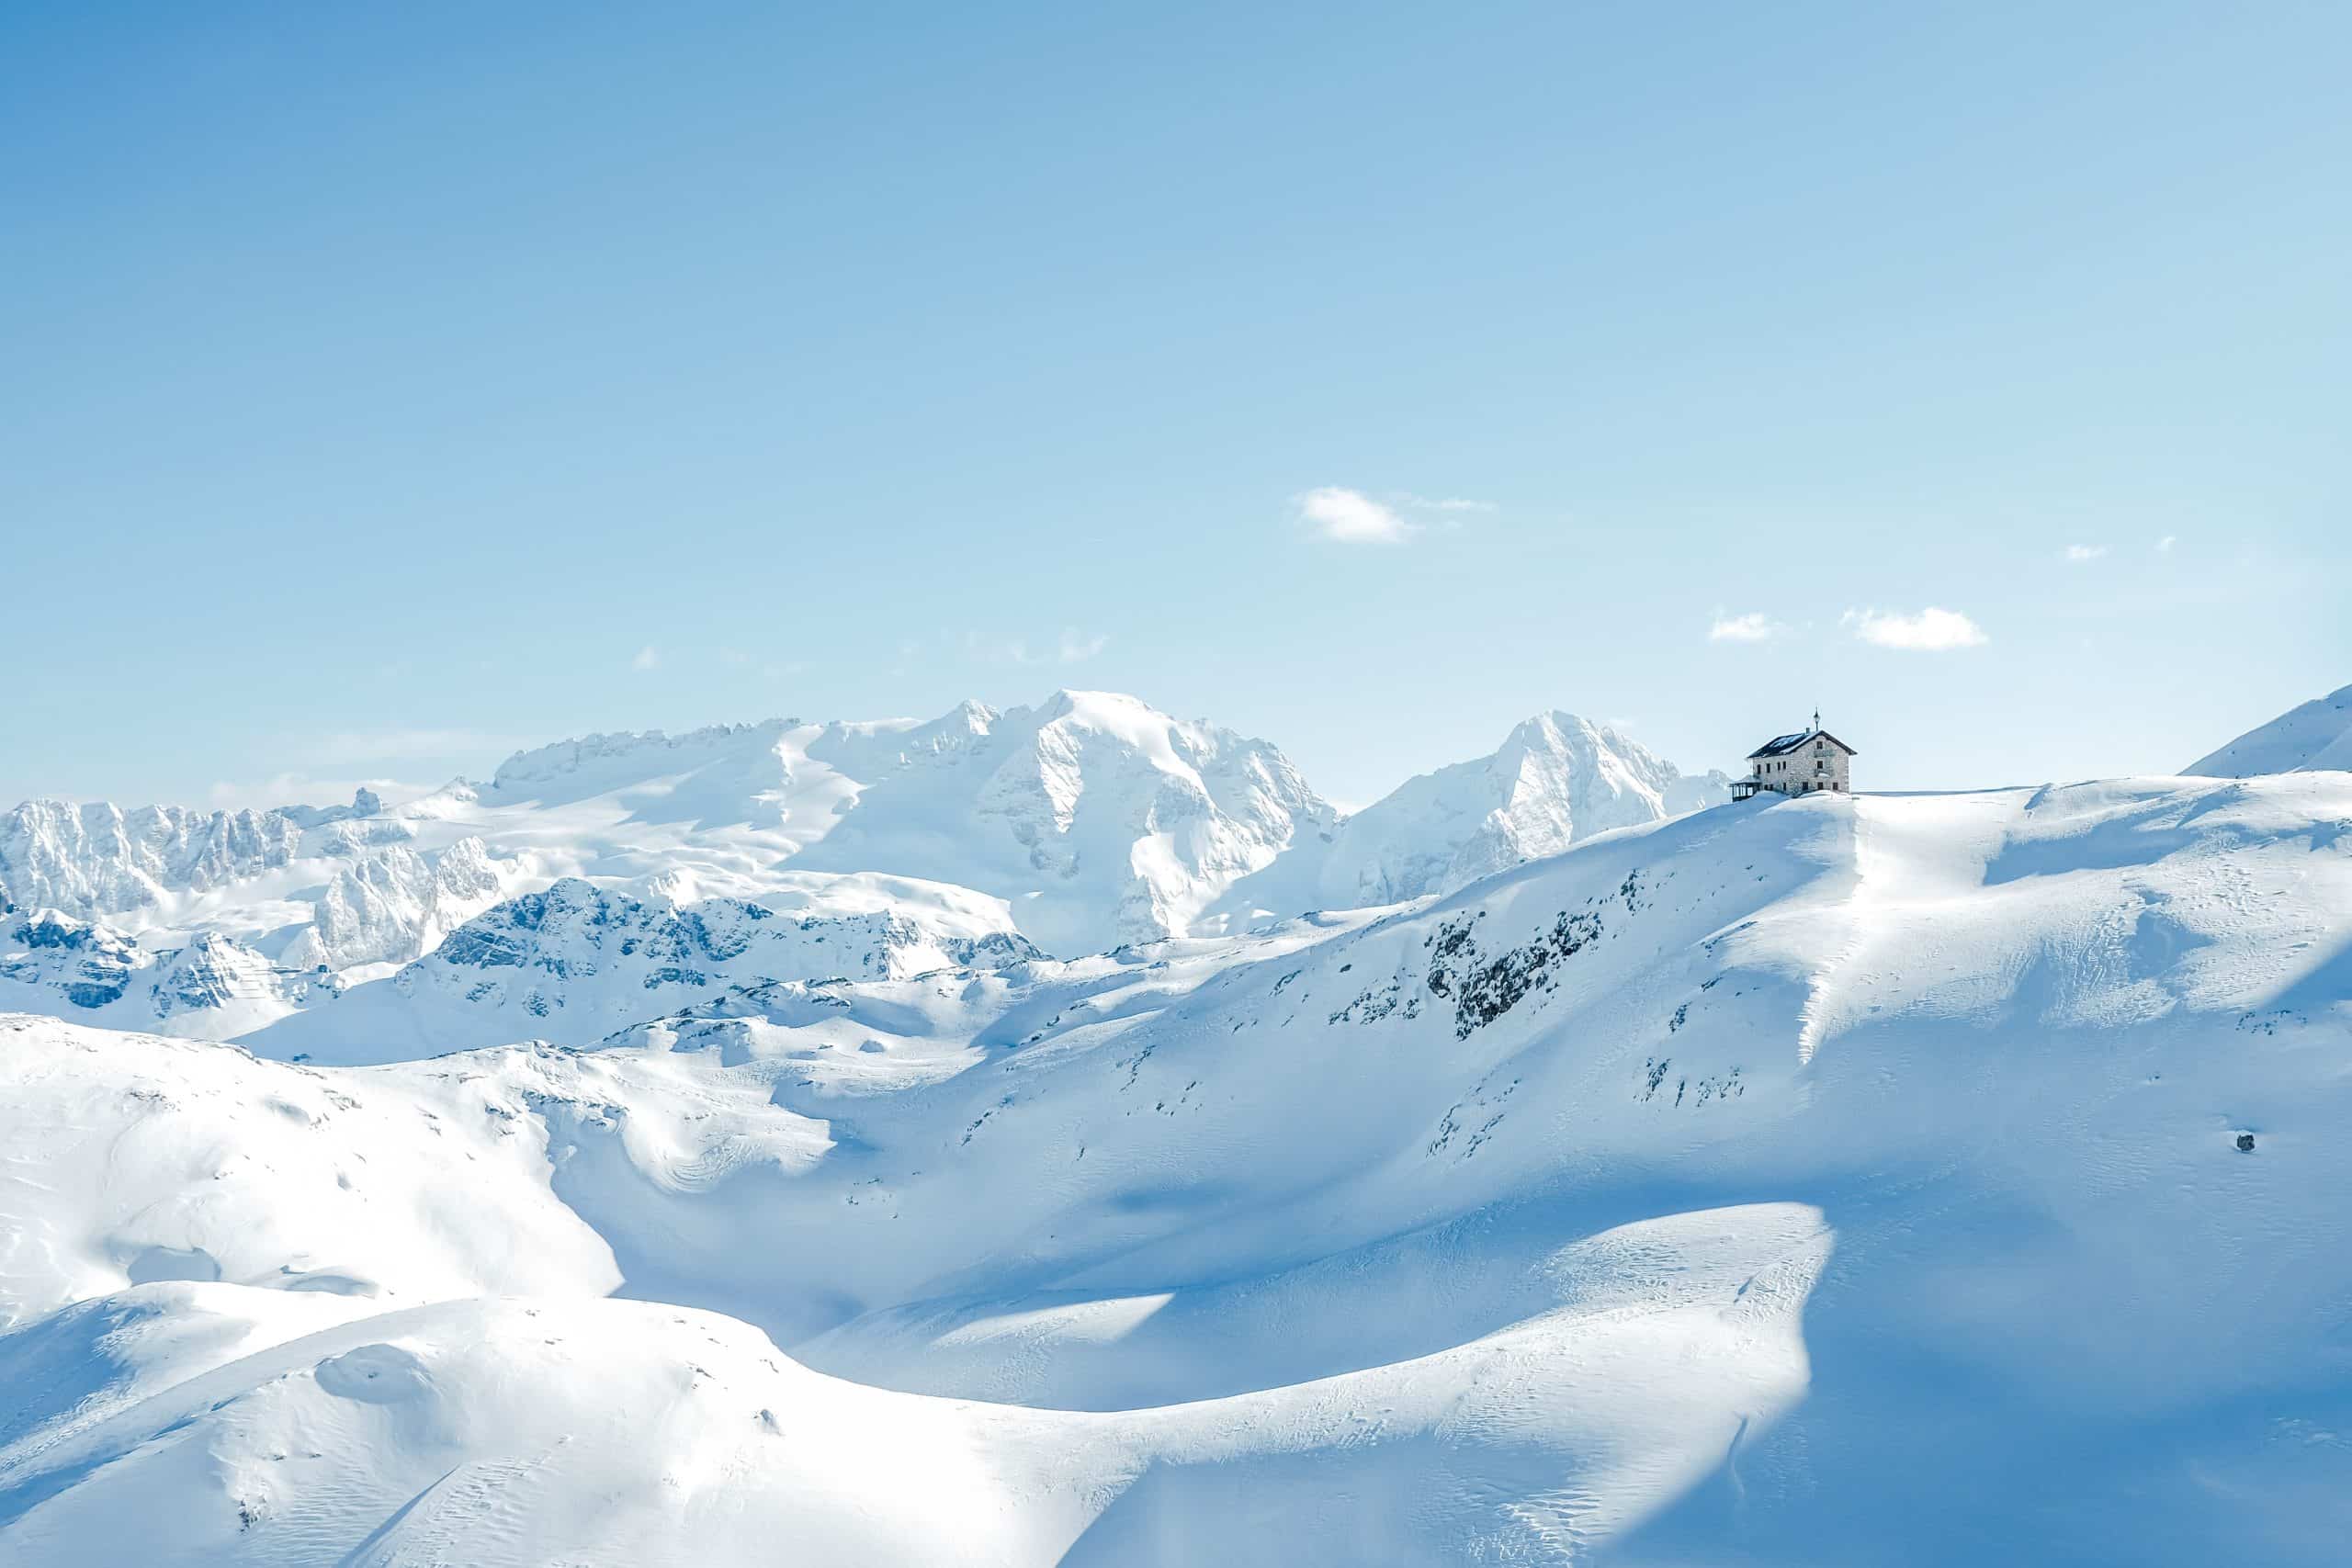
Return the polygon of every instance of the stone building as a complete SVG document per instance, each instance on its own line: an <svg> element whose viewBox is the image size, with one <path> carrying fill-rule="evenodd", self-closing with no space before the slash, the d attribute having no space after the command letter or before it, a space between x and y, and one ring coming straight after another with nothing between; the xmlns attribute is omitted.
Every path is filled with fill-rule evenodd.
<svg viewBox="0 0 2352 1568"><path fill-rule="evenodd" d="M1810 729L1779 736L1749 754L1751 771L1747 777L1736 780L1730 785L1734 800L1746 800L1765 790L1792 796L1823 791L1848 793L1850 789L1850 759L1857 754L1853 748L1821 728L1817 711Z"/></svg>

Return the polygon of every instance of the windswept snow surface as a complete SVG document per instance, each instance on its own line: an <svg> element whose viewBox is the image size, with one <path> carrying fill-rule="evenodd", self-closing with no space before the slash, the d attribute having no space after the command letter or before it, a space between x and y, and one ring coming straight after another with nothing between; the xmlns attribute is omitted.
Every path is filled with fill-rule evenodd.
<svg viewBox="0 0 2352 1568"><path fill-rule="evenodd" d="M1 1561L37 1562L1645 1563L2335 1562L2352 1529L2351 1210L2352 774L2156 780L1952 795L1765 800L1610 832L1426 902L1071 959L724 989L584 1051L519 1044L371 1066L324 1068L28 1017L0 1024Z"/></svg>
<svg viewBox="0 0 2352 1568"><path fill-rule="evenodd" d="M2326 695L2301 705L2184 768L2185 774L2202 776L2242 777L2310 770L2352 770L2352 684Z"/></svg>

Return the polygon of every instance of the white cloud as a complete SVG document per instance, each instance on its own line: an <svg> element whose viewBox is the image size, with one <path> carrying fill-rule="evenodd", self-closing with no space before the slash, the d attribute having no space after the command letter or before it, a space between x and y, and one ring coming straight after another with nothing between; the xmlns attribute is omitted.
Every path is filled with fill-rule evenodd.
<svg viewBox="0 0 2352 1568"><path fill-rule="evenodd" d="M1429 498L1408 492L1396 497L1399 503L1416 509L1454 513L1491 513L1498 510L1496 503L1467 498Z"/></svg>
<svg viewBox="0 0 2352 1568"><path fill-rule="evenodd" d="M336 732L319 739L304 751L313 764L339 767L360 762L445 756L453 752L501 752L513 750L516 743L510 739L463 728L396 728L378 730Z"/></svg>
<svg viewBox="0 0 2352 1568"><path fill-rule="evenodd" d="M641 648L631 660L631 669L638 671L647 671L657 668L660 662L660 651L652 645L649 644Z"/></svg>
<svg viewBox="0 0 2352 1568"><path fill-rule="evenodd" d="M1413 525L1388 506L1356 491L1341 487L1321 487L1298 498L1299 516L1327 539L1343 543L1399 543L1413 530Z"/></svg>
<svg viewBox="0 0 2352 1568"><path fill-rule="evenodd" d="M1849 610L1841 618L1841 624L1850 626L1859 639L1884 648L1928 651L1939 651L1982 645L1989 640L1985 633L1969 617L1960 612L1931 606L1914 615L1873 610Z"/></svg>
<svg viewBox="0 0 2352 1568"><path fill-rule="evenodd" d="M1067 627L1061 634L1057 651L1057 661L1065 664L1080 662L1092 659L1102 650L1110 639L1106 634L1082 635L1077 627Z"/></svg>
<svg viewBox="0 0 2352 1568"><path fill-rule="evenodd" d="M2156 543L2154 548L2159 553L2170 553L2177 541L2177 536L2169 534L2161 537Z"/></svg>
<svg viewBox="0 0 2352 1568"><path fill-rule="evenodd" d="M2098 559L2108 553L2107 547L2078 544L2067 546L2064 553L2064 558L2070 563L2083 563Z"/></svg>
<svg viewBox="0 0 2352 1568"><path fill-rule="evenodd" d="M1093 658L1106 647L1110 639L1107 634L1088 634L1074 626L1063 628L1051 649L1035 648L1026 637L997 638L976 632L967 632L962 640L967 657L995 663L1026 666L1079 663Z"/></svg>
<svg viewBox="0 0 2352 1568"><path fill-rule="evenodd" d="M989 662L1026 665L1034 662L1026 639L986 637L978 632L967 632L964 639L967 656Z"/></svg>
<svg viewBox="0 0 2352 1568"><path fill-rule="evenodd" d="M1719 614L1710 627L1709 638L1717 641L1758 642L1770 640L1784 633L1788 628L1760 611L1728 616Z"/></svg>

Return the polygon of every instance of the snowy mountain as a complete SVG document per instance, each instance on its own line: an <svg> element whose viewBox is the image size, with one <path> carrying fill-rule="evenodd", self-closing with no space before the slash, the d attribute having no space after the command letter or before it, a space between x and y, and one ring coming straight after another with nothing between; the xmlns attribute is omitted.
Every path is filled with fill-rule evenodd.
<svg viewBox="0 0 2352 1568"><path fill-rule="evenodd" d="M2185 774L2197 776L2244 777L2322 769L2352 770L2352 684L2307 703L2248 732L2181 770Z"/></svg>
<svg viewBox="0 0 2352 1568"><path fill-rule="evenodd" d="M297 852L301 829L287 811L198 813L159 806L127 811L107 803L80 806L53 799L22 802L0 819L0 901L86 917L152 907L177 892L202 891L287 864Z"/></svg>
<svg viewBox="0 0 2352 1568"><path fill-rule="evenodd" d="M274 1037L341 1048L344 1038L475 1044L537 1035L577 1044L735 985L868 976L1239 930L1301 912L1436 895L1591 834L1713 802L1719 775L1690 780L1619 732L1558 713L1528 720L1495 755L1426 776L1344 823L1274 747L1113 694L1063 692L1040 705L1001 713L970 702L931 722L727 725L684 734L594 735L514 754L484 784L461 782L393 808L364 791L351 807L217 814L28 803L9 818L0 863L9 886L150 955L228 942L241 957L240 1011L167 1006L144 989L90 1017L71 981L14 989L11 1003L117 1027L240 1034L294 1012L332 1009L335 1021L285 1022ZM544 894L572 881L566 907L591 894L634 948L622 963L587 944L606 928L564 920L524 957L485 965L472 921L509 931L536 918ZM739 952L716 953L668 936L701 921L729 925L782 915ZM682 955L646 966L639 951Z"/></svg>
<svg viewBox="0 0 2352 1568"><path fill-rule="evenodd" d="M685 734L596 735L515 754L484 784L459 783L391 810L366 791L348 807L212 813L28 801L0 821L0 902L105 922L151 947L174 947L202 932L243 942L284 968L364 980L424 957L455 930L504 900L580 876L626 895L683 907L714 896L745 901L781 896L796 911L867 920L881 886L903 898L892 948L967 940L975 904L1016 902L1018 929L1039 942L1076 952L1182 931L1229 884L1336 819L1275 749L1208 725L1174 720L1129 697L1066 691L1040 707L1001 713L968 703L935 721L726 726ZM821 891L831 877L843 904L831 909Z"/></svg>
<svg viewBox="0 0 2352 1568"><path fill-rule="evenodd" d="M365 965L401 962L432 951L447 933L492 904L516 872L492 857L481 839L469 835L428 858L398 842L342 857L315 899L313 919L297 931L281 955L289 967L345 971Z"/></svg>
<svg viewBox="0 0 2352 1568"><path fill-rule="evenodd" d="M1233 881L1269 863L1296 841L1328 831L1337 818L1274 747L1204 723L1176 720L1127 695L1062 691L1044 705L998 714L970 703L942 719L913 727L831 726L801 745L802 768L860 780L854 802L792 860L800 871L876 872L955 883L1013 902L1023 932L1049 951L1076 953L1184 932Z"/></svg>
<svg viewBox="0 0 2352 1568"><path fill-rule="evenodd" d="M762 903L716 897L688 903L650 902L567 876L546 889L501 903L457 929L426 957L240 1039L256 1051L331 1060L390 1059L530 1038L583 1046L632 1023L782 976L888 978L954 968L993 968L1041 956L1013 928L1008 907L954 887L924 887L894 878L809 878L820 893L808 903L823 913L790 915L793 899L776 893ZM848 909L847 883L867 888L869 908Z"/></svg>
<svg viewBox="0 0 2352 1568"><path fill-rule="evenodd" d="M1727 778L1718 772L1690 779L1622 732L1559 711L1534 716L1516 727L1494 754L1418 777L1344 822L1322 864L1317 904L1340 908L1391 904L1430 894L1449 893L1496 872L1553 854L1596 832L1645 823L1724 801Z"/></svg>
<svg viewBox="0 0 2352 1568"><path fill-rule="evenodd" d="M267 1024L334 989L329 976L288 972L232 938L202 931L180 947L151 950L103 922L82 921L53 909L0 915L0 1009L48 1012L119 1029L158 1029L198 1036L235 1037Z"/></svg>
<svg viewBox="0 0 2352 1568"><path fill-rule="evenodd" d="M1765 800L1591 838L1428 903L1065 961L724 990L585 1052L517 1045L384 1066L322 1069L31 1017L0 1025L0 1141L36 1179L0 1183L0 1235L40 1238L1 1256L0 1560L49 1562L741 1562L1245 1563L2335 1562L2352 1519L2352 1371L2341 1329L2351 1293L2352 1077L2352 773L2221 782L2161 779L1964 795Z"/></svg>

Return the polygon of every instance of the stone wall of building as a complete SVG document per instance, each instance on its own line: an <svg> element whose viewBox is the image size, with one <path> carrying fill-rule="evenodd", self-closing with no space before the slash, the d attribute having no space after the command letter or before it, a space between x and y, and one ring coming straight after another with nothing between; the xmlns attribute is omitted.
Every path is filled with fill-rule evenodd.
<svg viewBox="0 0 2352 1568"><path fill-rule="evenodd" d="M1764 787L1788 795L1821 790L1850 791L1850 757L1839 747L1816 738L1791 756L1760 760L1754 764Z"/></svg>

